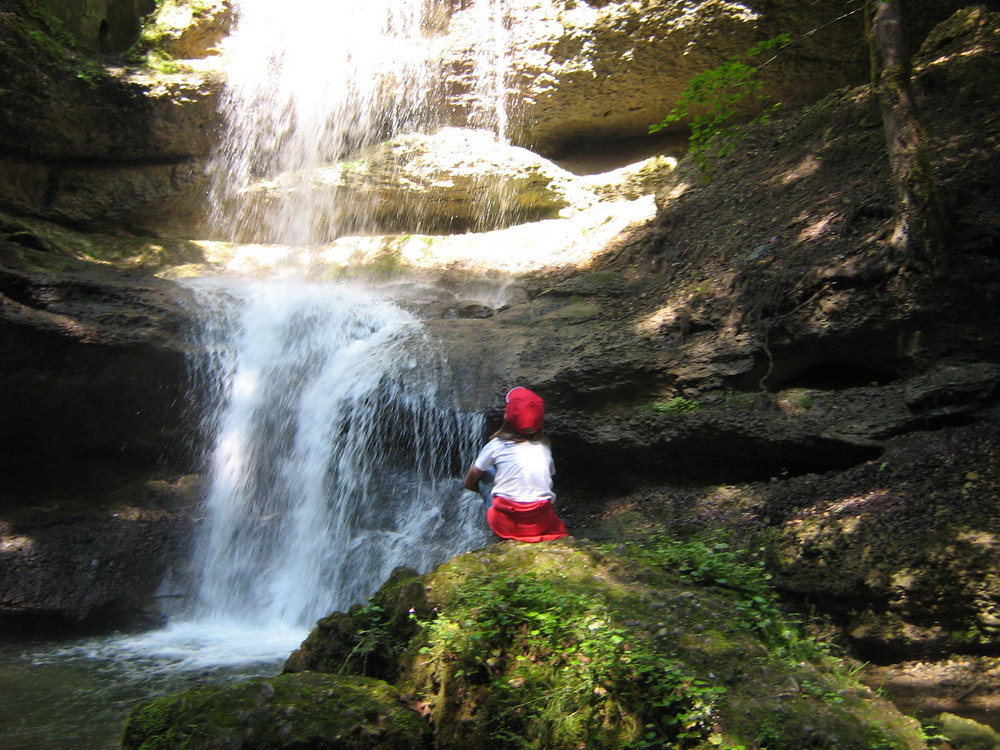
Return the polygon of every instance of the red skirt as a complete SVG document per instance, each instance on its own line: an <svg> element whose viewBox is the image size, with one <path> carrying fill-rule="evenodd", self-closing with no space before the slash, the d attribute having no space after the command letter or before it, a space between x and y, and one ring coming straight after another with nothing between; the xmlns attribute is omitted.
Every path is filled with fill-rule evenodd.
<svg viewBox="0 0 1000 750"><path fill-rule="evenodd" d="M516 502L500 496L494 496L491 507L487 511L487 520L494 533L501 538L527 542L538 542L558 539L569 535L564 523L555 513L552 502L548 500L529 502Z"/></svg>

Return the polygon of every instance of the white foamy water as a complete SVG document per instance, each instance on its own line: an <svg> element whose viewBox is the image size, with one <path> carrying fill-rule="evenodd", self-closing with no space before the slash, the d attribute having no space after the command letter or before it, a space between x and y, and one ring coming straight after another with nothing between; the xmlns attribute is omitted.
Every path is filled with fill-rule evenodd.
<svg viewBox="0 0 1000 750"><path fill-rule="evenodd" d="M425 570L459 552L481 546L488 538L480 500L461 491L458 478L471 458L482 429L482 417L461 413L452 405L446 367L411 316L375 294L347 287L286 282L202 282L192 288L203 310L195 378L211 407L204 416L208 439L209 490L192 563L196 575L189 606L164 629L139 634L88 639L67 644L0 649L0 750L110 750L118 745L122 720L137 701L194 686L276 674L318 617L366 599L400 564Z"/></svg>
<svg viewBox="0 0 1000 750"><path fill-rule="evenodd" d="M442 24L455 5L447 0L292 0L280 4L267 0L233 0L235 28L223 45L227 79L220 106L224 124L221 145L211 168L213 223L222 238L305 246L371 230L361 174L349 178L359 189L332 191L323 170L339 164L352 165L366 147L399 134L432 132L455 119L438 105L454 92L445 92L435 67ZM505 0L471 0L462 9L474 19L467 57L466 126L490 131L505 143L507 135L507 12ZM489 201L483 200L482 211L490 212Z"/></svg>
<svg viewBox="0 0 1000 750"><path fill-rule="evenodd" d="M246 236L247 227L268 240L307 246L346 222L357 228L359 215L336 202L312 200L309 187L320 167L342 161L359 148L394 132L421 129L433 118L424 105L429 86L422 12L427 0L293 0L279 4L269 0L236 0L233 4L236 26L225 44L227 79L221 109L225 122L223 144L214 167L213 201L216 224L230 237ZM281 196L262 209L247 202L248 190L262 181L282 177Z"/></svg>
<svg viewBox="0 0 1000 750"><path fill-rule="evenodd" d="M211 482L195 556L198 579L193 617L237 619L245 623L308 626L319 617L369 597L398 565L424 569L485 541L481 513L462 492L458 478L482 430L482 417L457 412L443 377L448 372L414 318L389 302L350 287L283 282L253 282L237 284L203 283L194 287L204 309L202 382L217 383L218 408L212 412Z"/></svg>

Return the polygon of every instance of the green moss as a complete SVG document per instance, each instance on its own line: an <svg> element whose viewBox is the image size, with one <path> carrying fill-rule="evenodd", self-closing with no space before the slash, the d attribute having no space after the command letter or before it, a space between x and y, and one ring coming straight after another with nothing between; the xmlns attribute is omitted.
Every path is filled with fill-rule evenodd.
<svg viewBox="0 0 1000 750"><path fill-rule="evenodd" d="M717 541L687 541L658 537L623 551L623 556L567 541L543 545L504 544L452 560L428 578L427 590L438 616L426 621L401 687L428 703L441 747L458 746L470 734L487 739L470 747L510 748L747 747L764 737L769 748L802 748L811 731L833 737L845 748L869 748L873 726L860 688L823 647L804 635L797 621L781 612L760 561ZM902 718L889 732L895 747L920 747L911 727Z"/></svg>
<svg viewBox="0 0 1000 750"><path fill-rule="evenodd" d="M43 2L18 2L19 12L11 16L11 26L37 53L39 60L46 62L61 73L71 75L82 81L92 88L96 88L109 78L102 65L89 55L72 33L68 31L62 21L53 14L47 3Z"/></svg>
<svg viewBox="0 0 1000 750"><path fill-rule="evenodd" d="M170 43L182 35L185 29L200 18L208 14L221 11L222 4L217 0L157 0L156 9L144 19L138 39L125 55L130 64L143 66L160 73L168 74L186 71L187 66L169 51Z"/></svg>
<svg viewBox="0 0 1000 750"><path fill-rule="evenodd" d="M196 243L183 240L154 240L136 237L119 237L77 232L43 220L8 217L0 214L0 238L9 240L6 262L18 263L27 270L63 270L80 267L80 261L93 262L120 268L138 269L153 272L175 265L204 261L204 252ZM21 256L19 261L12 260L15 254Z"/></svg>
<svg viewBox="0 0 1000 750"><path fill-rule="evenodd" d="M770 750L795 750L815 746L858 750L926 747L916 724L875 699L854 680L851 672L780 607L758 555L717 538L646 537L642 543L603 548L570 539L540 544L504 543L456 557L424 577L402 570L368 605L325 618L293 659L296 668L372 672L372 656L389 643L396 691L428 713L436 747L468 750L665 748L669 750L766 747ZM267 747L272 727L246 723L248 714L275 721L270 705L299 707L299 700L283 694L273 679L274 698L259 699L260 688L228 689L226 700L192 694L179 704L175 698L132 718L135 728L175 745L129 745L125 748L204 747L184 744L193 736L219 738L234 730L254 733L254 747ZM317 737L342 730L332 724L316 725Z"/></svg>
<svg viewBox="0 0 1000 750"><path fill-rule="evenodd" d="M259 749L315 746L316 738L325 738L325 747L376 747L416 748L424 746L423 738L426 730L418 714L405 706L392 688L381 681L360 677L341 678L311 672L250 681L230 686L201 688L151 701L136 708L126 723L122 747L128 750L186 750L235 746L248 736L253 736L254 747Z"/></svg>

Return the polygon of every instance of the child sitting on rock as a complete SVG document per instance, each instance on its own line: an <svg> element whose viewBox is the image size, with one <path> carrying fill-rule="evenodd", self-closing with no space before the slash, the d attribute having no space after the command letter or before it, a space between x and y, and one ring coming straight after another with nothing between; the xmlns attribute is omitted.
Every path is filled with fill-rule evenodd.
<svg viewBox="0 0 1000 750"><path fill-rule="evenodd" d="M554 466L548 438L543 434L544 402L537 394L523 387L516 387L507 394L503 424L482 449L467 474L464 483L465 488L474 492L480 491L480 481L496 471L488 496L491 500L487 512L487 520L493 532L502 538L530 542L554 540L568 535L565 525L555 512L553 505L555 495L552 489Z"/></svg>

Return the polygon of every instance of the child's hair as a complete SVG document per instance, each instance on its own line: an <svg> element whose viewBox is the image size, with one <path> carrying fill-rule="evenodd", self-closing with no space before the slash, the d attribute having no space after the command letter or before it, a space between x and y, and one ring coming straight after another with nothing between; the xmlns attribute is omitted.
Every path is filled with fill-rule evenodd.
<svg viewBox="0 0 1000 750"><path fill-rule="evenodd" d="M490 439L496 439L507 440L515 442L522 442L526 441L533 442L541 442L547 445L551 444L549 439L542 430L536 432L528 435L519 432L505 419L498 430L490 436Z"/></svg>

